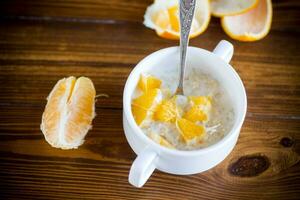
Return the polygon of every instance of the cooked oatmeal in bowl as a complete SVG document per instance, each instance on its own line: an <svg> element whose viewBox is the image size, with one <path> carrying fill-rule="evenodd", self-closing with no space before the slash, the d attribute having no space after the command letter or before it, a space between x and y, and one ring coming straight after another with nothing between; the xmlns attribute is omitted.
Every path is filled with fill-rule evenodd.
<svg viewBox="0 0 300 200"><path fill-rule="evenodd" d="M194 47L188 47L187 66L183 88L184 96L174 96L177 87L179 75L179 47L172 47L159 50L147 56L136 65L130 74L125 84L123 96L123 127L126 138L130 146L137 155L131 167L128 180L134 186L141 187L148 179L155 169L172 174L185 175L203 172L215 166L227 157L234 147L238 139L241 128L245 118L247 107L247 99L244 86L238 74L229 63L233 53L233 45L226 41L221 41L212 52Z"/></svg>
<svg viewBox="0 0 300 200"><path fill-rule="evenodd" d="M220 83L210 75L198 69L192 69L187 75L184 88L185 96L181 95L173 96L174 86L178 78L176 71L165 73L158 75L152 75L151 72L146 74L141 74L136 88L133 95L132 104L132 112L135 120L144 133L155 142L167 148L182 150L191 150L203 148L211 145L219 141L229 132L233 125L234 119L234 111L229 97L227 93Z"/></svg>

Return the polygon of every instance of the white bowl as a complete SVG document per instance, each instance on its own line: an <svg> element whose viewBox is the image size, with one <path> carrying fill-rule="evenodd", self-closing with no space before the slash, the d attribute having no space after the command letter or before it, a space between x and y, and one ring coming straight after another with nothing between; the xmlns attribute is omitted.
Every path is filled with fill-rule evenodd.
<svg viewBox="0 0 300 200"><path fill-rule="evenodd" d="M235 115L234 123L232 129L218 142L206 148L188 151L175 150L166 148L159 145L146 136L135 122L131 110L131 106L132 96L137 85L141 73L154 72L162 71L167 74L169 68L179 67L179 47L173 47L162 49L151 54L138 63L129 76L124 89L123 98L123 124L124 130L128 143L137 155L137 157L131 167L129 175L129 182L136 187L140 187L144 185L155 169L168 173L180 175L185 175L199 173L207 170L215 166L223 160L232 150L236 143L246 114L247 106L247 101L245 89L240 78L232 66L228 64L233 54L233 47L229 42L222 40L217 46L213 52L194 47L189 47L187 57L187 68L201 68L202 71L209 74L219 81L230 97L233 107ZM175 87L177 83L174 83Z"/></svg>

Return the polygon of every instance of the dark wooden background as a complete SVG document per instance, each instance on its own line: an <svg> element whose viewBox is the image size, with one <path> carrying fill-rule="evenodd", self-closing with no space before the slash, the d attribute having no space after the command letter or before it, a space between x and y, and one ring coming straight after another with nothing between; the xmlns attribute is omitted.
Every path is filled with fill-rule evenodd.
<svg viewBox="0 0 300 200"><path fill-rule="evenodd" d="M248 96L248 113L237 145L229 157L216 167L201 174L189 176L175 176L156 171L142 189L133 188L127 181L130 166L135 157L124 136L122 126L122 92L126 78L136 63L148 54L161 48L177 45L177 41L170 41L157 37L153 31L146 28L142 25L144 10L152 2L148 0L56 0L1 0L0 5L0 199L184 199L300 199L300 70L300 2L296 0L273 0L274 14L271 33L259 42L247 43L232 41L222 30L218 19L213 18L206 32L191 41L191 45L212 50L219 40L226 39L234 43L235 51L232 63L244 82ZM52 148L45 141L39 127L47 96L57 80L70 75L91 77L98 93L107 93L110 98L99 98L96 104L97 116L93 123L93 128L86 137L86 142L79 149L66 151Z"/></svg>

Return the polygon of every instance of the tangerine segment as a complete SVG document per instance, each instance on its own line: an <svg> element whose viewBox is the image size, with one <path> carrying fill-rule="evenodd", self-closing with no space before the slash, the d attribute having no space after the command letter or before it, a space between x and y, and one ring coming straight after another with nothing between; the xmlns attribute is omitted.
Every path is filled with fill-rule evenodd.
<svg viewBox="0 0 300 200"><path fill-rule="evenodd" d="M161 99L162 98L160 89L154 89L147 92L145 93L135 99L133 99L132 104L133 105L138 106L146 110L153 110L153 106L158 103Z"/></svg>
<svg viewBox="0 0 300 200"><path fill-rule="evenodd" d="M144 121L147 116L147 110L144 109L138 106L134 105L132 105L132 110L133 116L137 124L138 125L139 125Z"/></svg>
<svg viewBox="0 0 300 200"><path fill-rule="evenodd" d="M79 142L83 139L87 132L91 127L92 120L95 116L95 98L96 92L94 86L92 82L89 78L83 77L79 77L74 86L73 91L68 101L67 107L66 118L67 123L65 129L65 133L70 133L65 135L65 141L68 143Z"/></svg>
<svg viewBox="0 0 300 200"><path fill-rule="evenodd" d="M259 0L211 0L211 11L214 16L221 17L225 16L241 14L246 12L255 7L257 4Z"/></svg>
<svg viewBox="0 0 300 200"><path fill-rule="evenodd" d="M184 118L192 122L203 121L207 121L208 119L208 114L202 109L198 106L192 106L194 107L190 107L192 108L186 112L183 116Z"/></svg>
<svg viewBox="0 0 300 200"><path fill-rule="evenodd" d="M165 122L171 122L171 123L175 122L176 118L177 116L178 118L179 112L176 103L176 97L171 99L165 100L163 100L157 107L157 108L154 113L153 118L155 120Z"/></svg>
<svg viewBox="0 0 300 200"><path fill-rule="evenodd" d="M254 8L245 13L237 15L231 16L226 16L221 18L221 23L222 27L226 33L228 35L232 38L241 41L255 41L261 39L266 36L269 32L271 27L272 17L272 4L271 0L259 0L258 5Z"/></svg>
<svg viewBox="0 0 300 200"><path fill-rule="evenodd" d="M211 101L212 101L211 97L207 96L189 96L188 99L194 103L196 105L210 106L211 105Z"/></svg>
<svg viewBox="0 0 300 200"><path fill-rule="evenodd" d="M211 97L207 96L188 96L189 100L192 102L193 106L185 113L183 117L193 122L194 122L201 121L199 122L207 121L209 116L209 113L211 109L211 101L212 101Z"/></svg>
<svg viewBox="0 0 300 200"><path fill-rule="evenodd" d="M157 104L161 101L162 95L160 89L154 89L147 92L145 93L135 99L132 100L132 112L137 124L140 125L146 118L148 116L153 113Z"/></svg>
<svg viewBox="0 0 300 200"><path fill-rule="evenodd" d="M186 119L182 118L176 120L176 126L182 137L186 143L195 142L196 142L202 139L205 135L205 129L204 127L200 125L196 125L196 124Z"/></svg>
<svg viewBox="0 0 300 200"><path fill-rule="evenodd" d="M76 148L83 143L84 138L91 126L92 121L95 115L94 107L95 101L95 94L96 94L94 86L91 80L85 77L81 77L76 80L76 78L72 76L70 77L59 80L50 93L47 99L47 103L42 118L41 129L47 142L52 146L57 148L68 149Z"/></svg>
<svg viewBox="0 0 300 200"><path fill-rule="evenodd" d="M151 90L156 88L160 88L162 82L160 82L162 81L153 76L146 76L141 74L138 84L138 88L145 92L147 92Z"/></svg>
<svg viewBox="0 0 300 200"><path fill-rule="evenodd" d="M150 136L149 137L155 142L161 145L162 146L173 149L176 148L168 141L166 141L168 140L158 134L152 133L148 135Z"/></svg>

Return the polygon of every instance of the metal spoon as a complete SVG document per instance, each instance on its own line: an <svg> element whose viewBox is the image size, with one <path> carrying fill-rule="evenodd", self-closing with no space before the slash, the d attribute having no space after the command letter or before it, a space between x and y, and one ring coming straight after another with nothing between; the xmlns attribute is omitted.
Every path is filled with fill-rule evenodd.
<svg viewBox="0 0 300 200"><path fill-rule="evenodd" d="M180 2L180 77L178 86L176 92L177 95L183 95L183 82L185 73L187 49L189 41L189 36L191 28L195 8L196 0L179 0Z"/></svg>

